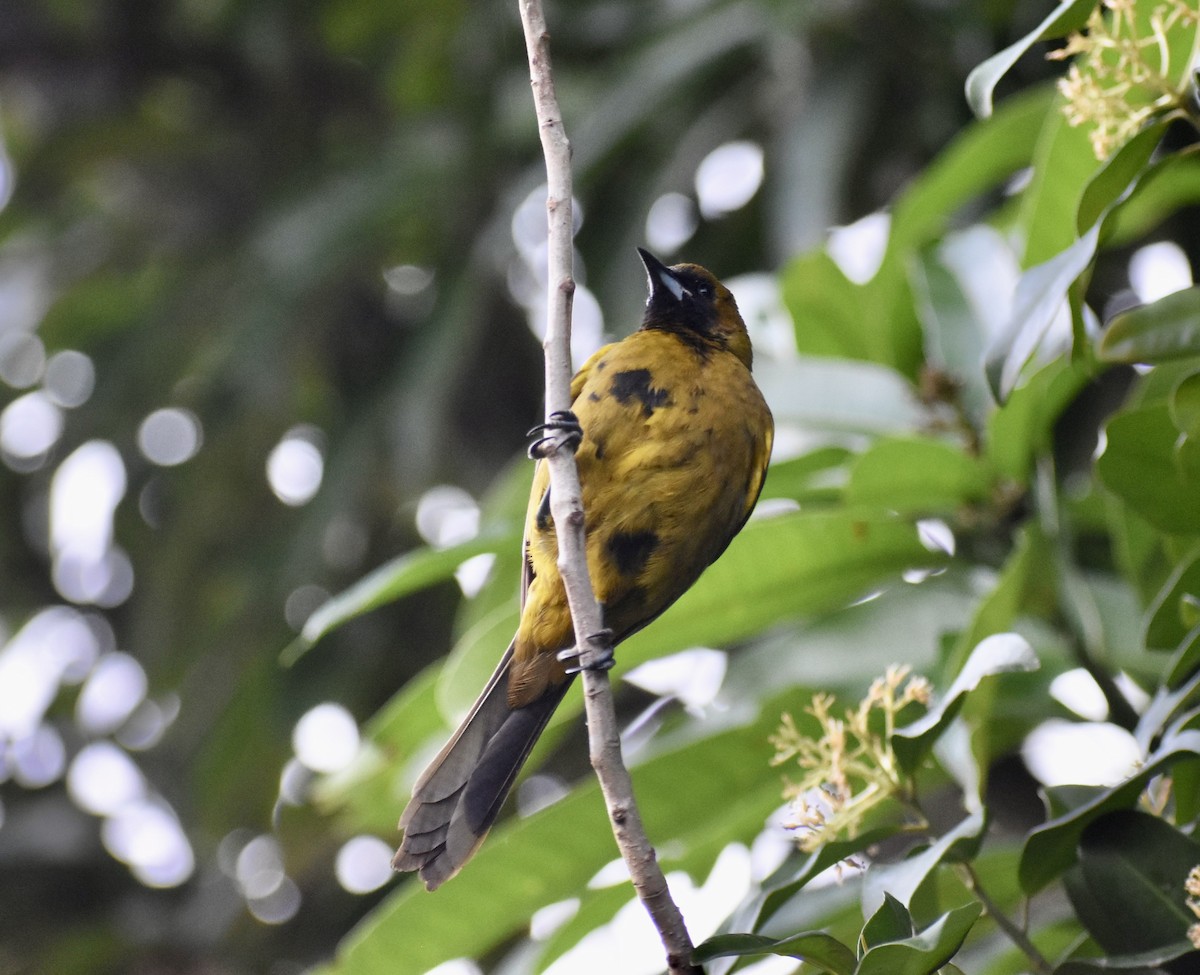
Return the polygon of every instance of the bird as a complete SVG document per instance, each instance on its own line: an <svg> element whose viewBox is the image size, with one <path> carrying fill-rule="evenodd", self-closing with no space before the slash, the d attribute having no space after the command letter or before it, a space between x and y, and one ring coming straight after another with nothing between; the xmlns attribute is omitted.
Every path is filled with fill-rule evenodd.
<svg viewBox="0 0 1200 975"><path fill-rule="evenodd" d="M565 437L574 448L582 493L589 575L612 646L642 629L674 603L722 553L749 518L763 486L774 437L772 414L752 375L752 344L732 293L710 272L697 264L666 265L647 251L637 248L647 274L648 293L642 325L625 338L598 349L571 381L571 407L534 430ZM579 670L569 665L576 641L565 590L557 569L557 541L550 509L549 471L543 458L536 467L525 523L520 618L516 634L467 717L417 781L398 825L405 833L392 865L396 871L417 873L430 891L454 877L484 841L530 752ZM547 437L530 447L531 456L544 455ZM597 666L612 666L610 654Z"/></svg>

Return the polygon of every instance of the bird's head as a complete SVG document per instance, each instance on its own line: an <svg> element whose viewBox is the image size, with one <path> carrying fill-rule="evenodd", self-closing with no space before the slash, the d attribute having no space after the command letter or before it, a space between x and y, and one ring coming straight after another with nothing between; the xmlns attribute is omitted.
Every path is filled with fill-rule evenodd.
<svg viewBox="0 0 1200 975"><path fill-rule="evenodd" d="M706 269L696 264L682 264L667 266L647 251L639 247L638 252L647 271L649 292L642 328L675 332L686 341L702 350L721 349L730 351L750 367L752 360L752 350L746 328L731 292Z"/></svg>

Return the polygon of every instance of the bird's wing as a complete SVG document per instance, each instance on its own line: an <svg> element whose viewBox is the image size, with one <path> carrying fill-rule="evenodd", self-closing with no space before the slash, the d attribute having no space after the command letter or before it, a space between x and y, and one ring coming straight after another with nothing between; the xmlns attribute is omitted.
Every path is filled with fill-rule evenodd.
<svg viewBox="0 0 1200 975"><path fill-rule="evenodd" d="M529 543L535 520L542 509L548 508L549 498L549 471L545 461L538 461L535 469L529 504L527 509L522 542L522 576L519 607L523 612L527 592L534 575L533 568L529 555ZM570 395L573 407L593 370L595 363L613 348L614 342L600 348L590 356L573 378L570 387Z"/></svg>

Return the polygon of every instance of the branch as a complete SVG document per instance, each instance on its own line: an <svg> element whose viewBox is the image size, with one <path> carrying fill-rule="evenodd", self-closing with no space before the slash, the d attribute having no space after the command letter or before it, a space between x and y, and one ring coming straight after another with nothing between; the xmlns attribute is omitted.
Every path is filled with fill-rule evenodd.
<svg viewBox="0 0 1200 975"><path fill-rule="evenodd" d="M614 835L638 895L659 932L672 975L701 972L691 964L692 942L644 830L633 794L631 778L623 762L608 672L588 667L611 651L611 636L605 629L588 574L581 488L574 457L561 438L551 438L545 456L551 483L551 510L558 541L558 567L568 597L580 660L589 734L589 757L600 781ZM541 0L519 0L531 74L533 95L547 171L548 199L548 320L544 343L547 420L553 412L569 409L571 373L570 344L571 310L574 291L570 151L555 93L549 55L549 39Z"/></svg>

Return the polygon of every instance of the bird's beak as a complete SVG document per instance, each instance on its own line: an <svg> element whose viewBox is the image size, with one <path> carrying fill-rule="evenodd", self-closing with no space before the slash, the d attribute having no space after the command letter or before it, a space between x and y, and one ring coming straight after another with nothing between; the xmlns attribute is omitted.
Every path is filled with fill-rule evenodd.
<svg viewBox="0 0 1200 975"><path fill-rule="evenodd" d="M656 297L667 291L676 301L681 301L687 292L672 270L648 251L639 247L638 252L647 271L649 292L648 303L653 302Z"/></svg>

